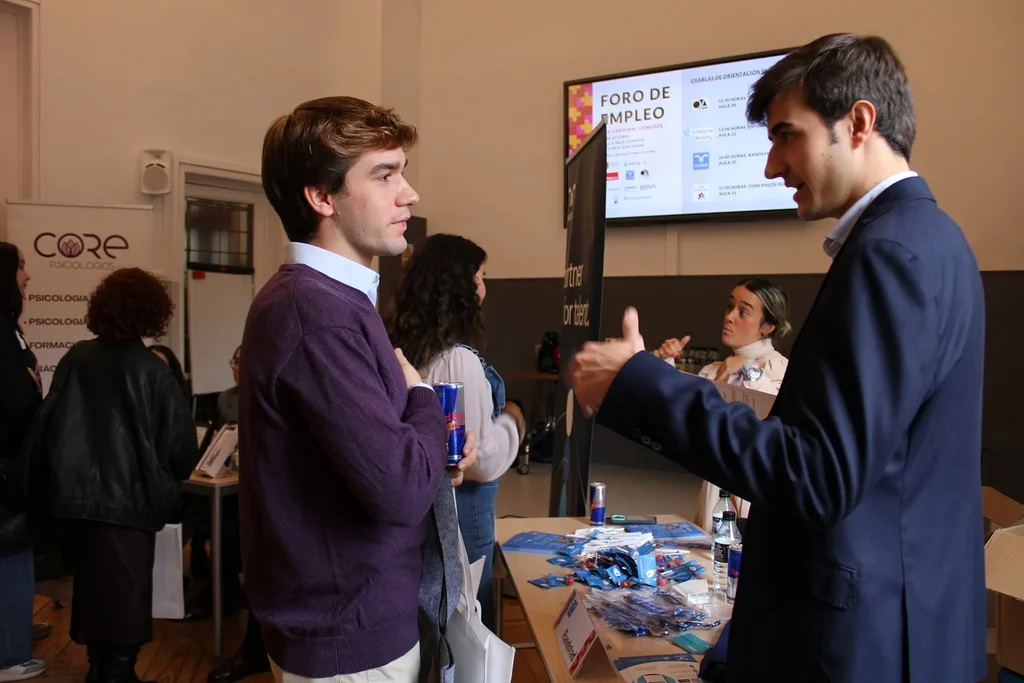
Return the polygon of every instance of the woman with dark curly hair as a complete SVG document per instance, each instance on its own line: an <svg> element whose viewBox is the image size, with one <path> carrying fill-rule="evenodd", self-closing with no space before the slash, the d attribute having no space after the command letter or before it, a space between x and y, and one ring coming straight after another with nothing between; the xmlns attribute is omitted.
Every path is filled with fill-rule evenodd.
<svg viewBox="0 0 1024 683"><path fill-rule="evenodd" d="M31 456L44 472L45 491L40 492L50 515L64 521L69 537L74 539L71 557L75 575L70 634L75 643L87 645L90 667L87 681L98 683L136 683L135 664L140 647L152 637L152 580L156 532L177 517L181 503L181 481L188 477L199 458L196 435L187 399L169 367L144 345L143 338L158 338L165 333L173 307L164 287L153 275L134 267L110 273L90 296L86 317L87 327L97 338L76 344L59 362L49 390L59 392L50 413L41 452Z"/></svg>
<svg viewBox="0 0 1024 683"><path fill-rule="evenodd" d="M410 362L428 383L460 382L464 385L466 430L478 434L477 462L465 471L465 482L456 491L460 530L471 562L483 557L485 564L478 595L483 623L494 630L494 607L491 586L493 551L495 539L495 504L499 480L514 460L525 433L525 421L519 407L506 401L503 381L494 368L486 363L474 347L483 341L482 304L486 294L484 267L487 253L474 242L456 235L438 234L429 237L416 247L400 282L388 319L388 332L393 345L401 348Z"/></svg>

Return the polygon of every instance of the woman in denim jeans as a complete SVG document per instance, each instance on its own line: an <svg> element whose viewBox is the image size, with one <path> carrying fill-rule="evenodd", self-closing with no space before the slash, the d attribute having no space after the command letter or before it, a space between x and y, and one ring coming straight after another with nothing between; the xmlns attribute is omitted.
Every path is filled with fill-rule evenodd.
<svg viewBox="0 0 1024 683"><path fill-rule="evenodd" d="M466 429L478 434L478 460L465 474L465 482L456 490L459 524L470 562L483 558L485 562L478 596L483 624L494 631L495 608L492 591L492 566L495 537L495 506L499 480L514 461L525 432L525 423L521 410L514 404L506 404L504 384L500 376L476 350L483 337L481 306L486 294L484 267L487 252L470 240L454 235L437 234L429 237L416 247L399 284L392 309L387 316L389 334L393 344L400 348L428 383L461 382L464 388Z"/></svg>
<svg viewBox="0 0 1024 683"><path fill-rule="evenodd" d="M22 312L24 295L29 276L25 269L24 257L15 245L0 242L0 477L18 477L20 448L33 417L42 400L41 387L36 359L22 334L18 320ZM23 680L40 675L46 670L45 662L31 658L34 587L34 559L32 543L25 514L12 509L17 504L0 499L0 682Z"/></svg>

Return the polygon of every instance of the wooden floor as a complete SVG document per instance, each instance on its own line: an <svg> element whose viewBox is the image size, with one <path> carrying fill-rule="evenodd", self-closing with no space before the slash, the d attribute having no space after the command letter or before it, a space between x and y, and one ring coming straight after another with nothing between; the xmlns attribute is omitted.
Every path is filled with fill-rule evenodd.
<svg viewBox="0 0 1024 683"><path fill-rule="evenodd" d="M155 620L154 625L154 641L142 648L136 670L142 680L163 683L206 683L207 675L215 663L212 651L212 620L192 624ZM39 681L47 680L56 683L83 683L89 666L85 649L69 640L70 603L61 603L59 610L50 598L37 596L35 606L35 620L52 624L54 628L51 635L35 644L33 656L48 662L48 672ZM513 683L547 683L548 679L536 650L524 649L516 652ZM504 610L504 637L507 642L518 644L533 642L516 599L506 598ZM244 615L237 613L225 618L224 651L229 657L241 641L245 624ZM246 683L273 683L272 675L267 674L246 679Z"/></svg>
<svg viewBox="0 0 1024 683"><path fill-rule="evenodd" d="M212 624L211 620L190 624L157 620L154 624L154 640L142 649L136 671L142 680L162 683L206 683L207 674L215 664L212 652ZM83 683L88 667L85 648L70 642L68 634L70 619L70 603L64 604L58 610L51 598L36 597L36 620L54 625L53 634L35 644L33 655L48 662L48 672L37 681L47 680L56 683ZM516 652L513 683L547 683L548 679L536 649L521 649ZM503 635L505 642L516 644L533 642L517 600L505 597ZM229 656L240 643L245 623L243 616L237 613L225 619L225 653ZM998 668L990 654L987 682L997 682ZM273 683L272 675L267 674L246 679L246 683Z"/></svg>

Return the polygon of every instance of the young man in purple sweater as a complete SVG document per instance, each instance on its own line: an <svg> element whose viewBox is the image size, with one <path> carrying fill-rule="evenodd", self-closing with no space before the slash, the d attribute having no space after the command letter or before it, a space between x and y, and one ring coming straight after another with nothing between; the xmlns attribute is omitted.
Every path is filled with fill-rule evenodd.
<svg viewBox="0 0 1024 683"><path fill-rule="evenodd" d="M407 149L416 142L416 131L389 111L352 97L331 97L305 103L272 124L263 142L263 186L288 235L285 263L253 300L245 327L239 397L240 451L245 454L241 470L240 503L246 595L262 630L277 682L327 678L344 683L369 680L418 681L421 664L418 610L428 536L455 522L449 479L456 485L475 457L474 437L469 437L463 464L450 470L446 466L445 423L437 397L389 340L375 307L379 277L369 266L373 257L400 255L406 248L406 221L419 197L403 176Z"/></svg>

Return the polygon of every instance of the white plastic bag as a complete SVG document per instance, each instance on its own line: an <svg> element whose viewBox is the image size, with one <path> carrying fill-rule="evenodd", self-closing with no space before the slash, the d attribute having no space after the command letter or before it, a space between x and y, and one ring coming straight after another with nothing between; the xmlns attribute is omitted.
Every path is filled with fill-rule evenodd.
<svg viewBox="0 0 1024 683"><path fill-rule="evenodd" d="M184 606L182 544L182 524L169 524L156 534L155 558L153 572L152 617L160 619L183 619L185 611Z"/></svg>
<svg viewBox="0 0 1024 683"><path fill-rule="evenodd" d="M460 537L460 558L462 565L463 581L459 604L449 620L447 628L447 639L455 660L455 683L511 683L514 661L515 649L500 639L481 622L480 603L475 598L480 580L483 558L470 565L466 551Z"/></svg>

